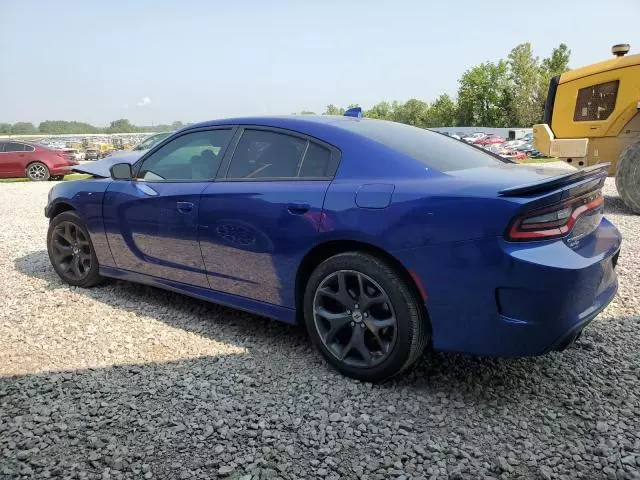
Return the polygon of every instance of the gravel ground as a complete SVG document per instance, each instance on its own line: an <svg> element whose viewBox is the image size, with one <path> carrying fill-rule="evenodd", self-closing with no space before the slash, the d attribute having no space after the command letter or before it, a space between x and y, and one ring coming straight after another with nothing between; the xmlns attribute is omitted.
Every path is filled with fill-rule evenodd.
<svg viewBox="0 0 640 480"><path fill-rule="evenodd" d="M99 478L316 478L537 479L640 479L640 362L638 328L640 317L640 217L630 215L621 204L610 179L606 186L608 216L625 235L619 266L620 294L569 350L532 359L512 360L481 359L449 354L427 354L414 370L384 385L374 386L350 380L331 371L314 350L301 329L143 286L120 282L89 290L65 287L50 267L45 248L47 222L42 213L50 183L0 184L0 333L0 478L36 477Z"/></svg>

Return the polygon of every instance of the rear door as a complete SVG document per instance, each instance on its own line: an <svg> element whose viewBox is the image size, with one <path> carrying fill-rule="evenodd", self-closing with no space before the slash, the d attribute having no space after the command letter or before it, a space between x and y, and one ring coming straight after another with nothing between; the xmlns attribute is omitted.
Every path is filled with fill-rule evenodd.
<svg viewBox="0 0 640 480"><path fill-rule="evenodd" d="M245 127L236 134L233 149L229 150L216 181L208 186L203 192L200 211L200 243L211 289L289 308L294 308L294 285L298 264L317 240L325 195L339 163L339 151L333 147L289 131L259 127Z"/></svg>
<svg viewBox="0 0 640 480"><path fill-rule="evenodd" d="M198 243L198 218L200 207L200 195L215 177L226 148L233 135L232 128L206 129L188 132L153 150L135 165L133 180L112 182L105 195L103 214L108 241L116 264L121 269L187 284L208 287L202 255Z"/></svg>

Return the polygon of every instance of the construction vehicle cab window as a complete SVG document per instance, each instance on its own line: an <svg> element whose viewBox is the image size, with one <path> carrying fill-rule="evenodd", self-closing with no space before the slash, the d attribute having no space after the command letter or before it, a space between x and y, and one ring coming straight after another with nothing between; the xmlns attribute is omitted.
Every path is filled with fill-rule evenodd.
<svg viewBox="0 0 640 480"><path fill-rule="evenodd" d="M616 177L616 185L622 200L635 214L640 212L640 54L628 55L630 48L629 44L619 44L612 47L613 58L595 64L572 70L552 79L549 88L544 117L546 123L533 125L534 144L539 151L548 156L557 157L578 168L609 162L609 175Z"/></svg>

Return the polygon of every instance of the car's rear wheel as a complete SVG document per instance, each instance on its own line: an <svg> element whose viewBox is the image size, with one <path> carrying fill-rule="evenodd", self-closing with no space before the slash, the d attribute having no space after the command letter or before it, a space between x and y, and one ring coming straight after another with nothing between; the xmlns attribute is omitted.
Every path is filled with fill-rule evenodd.
<svg viewBox="0 0 640 480"><path fill-rule="evenodd" d="M28 165L26 170L26 174L29 179L33 181L47 181L50 177L50 172L48 168L44 163L38 162L33 162Z"/></svg>
<svg viewBox="0 0 640 480"><path fill-rule="evenodd" d="M311 338L328 362L343 374L364 381L381 381L399 373L414 363L422 354L429 338L429 329L423 302L396 268L376 256L359 252L347 252L332 257L320 264L310 276L305 292L304 301L305 322Z"/></svg>
<svg viewBox="0 0 640 480"><path fill-rule="evenodd" d="M79 216L74 211L66 211L53 218L50 223L47 238L47 247L50 260L56 272L62 280L71 285L82 287L92 287L101 282L102 278L99 274L99 265L88 231Z"/></svg>

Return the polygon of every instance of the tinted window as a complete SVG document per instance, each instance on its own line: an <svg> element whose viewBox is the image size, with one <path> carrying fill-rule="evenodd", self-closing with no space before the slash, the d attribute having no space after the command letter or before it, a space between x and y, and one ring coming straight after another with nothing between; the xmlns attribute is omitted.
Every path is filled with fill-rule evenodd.
<svg viewBox="0 0 640 480"><path fill-rule="evenodd" d="M307 144L306 140L275 132L255 130L245 130L236 148L228 171L227 178L289 178L296 177L299 165Z"/></svg>
<svg viewBox="0 0 640 480"><path fill-rule="evenodd" d="M399 152L412 157L430 167L443 172L507 163L465 143L431 131L411 126L388 121L365 119L360 121L346 121L340 122L339 127L349 130L385 145Z"/></svg>
<svg viewBox="0 0 640 480"><path fill-rule="evenodd" d="M5 148L4 151L7 152L20 152L25 151L25 145L20 143L10 142L9 142L5 144Z"/></svg>
<svg viewBox="0 0 640 480"><path fill-rule="evenodd" d="M24 144L23 147L25 152L31 152L35 151L35 149L34 147L30 145Z"/></svg>
<svg viewBox="0 0 640 480"><path fill-rule="evenodd" d="M614 110L618 91L619 81L615 81L609 82L585 88L579 90L574 115L574 121L591 121L606 120Z"/></svg>
<svg viewBox="0 0 640 480"><path fill-rule="evenodd" d="M299 174L299 177L324 177L324 178L333 176L335 168L333 167L331 153L328 149L313 143L309 143Z"/></svg>
<svg viewBox="0 0 640 480"><path fill-rule="evenodd" d="M162 147L144 160L137 174L138 179L157 181L195 180L194 181L211 179L215 177L221 160L223 151L231 137L231 130L225 129L190 133L179 137Z"/></svg>
<svg viewBox="0 0 640 480"><path fill-rule="evenodd" d="M0 142L0 152L4 152L5 144L4 142Z"/></svg>

